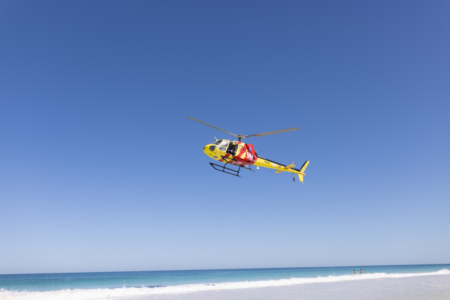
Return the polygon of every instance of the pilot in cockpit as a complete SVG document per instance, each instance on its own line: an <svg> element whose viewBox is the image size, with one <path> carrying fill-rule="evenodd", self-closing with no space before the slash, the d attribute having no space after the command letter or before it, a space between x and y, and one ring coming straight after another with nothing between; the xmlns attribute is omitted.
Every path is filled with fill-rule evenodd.
<svg viewBox="0 0 450 300"><path fill-rule="evenodd" d="M229 147L227 151L227 153L229 153L233 155L235 155L237 150L238 146L236 143L232 142L231 142Z"/></svg>

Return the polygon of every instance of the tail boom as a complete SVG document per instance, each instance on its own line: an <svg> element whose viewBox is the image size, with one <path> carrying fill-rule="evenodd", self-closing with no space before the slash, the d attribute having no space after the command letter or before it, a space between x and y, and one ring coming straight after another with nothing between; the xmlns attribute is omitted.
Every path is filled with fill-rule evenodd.
<svg viewBox="0 0 450 300"><path fill-rule="evenodd" d="M255 166L259 166L274 169L276 170L276 173L288 172L298 174L299 179L303 184L303 178L306 174L304 173L309 163L309 161L305 162L300 169L296 169L293 167L295 167L294 163L287 165L287 166L268 159L260 157L258 157L255 163Z"/></svg>

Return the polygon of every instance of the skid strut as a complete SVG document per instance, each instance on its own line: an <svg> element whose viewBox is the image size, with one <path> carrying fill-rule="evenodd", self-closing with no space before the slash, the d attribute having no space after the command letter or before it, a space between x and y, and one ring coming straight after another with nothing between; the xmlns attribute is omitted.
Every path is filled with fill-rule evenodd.
<svg viewBox="0 0 450 300"><path fill-rule="evenodd" d="M231 162L229 161L236 161L233 159L227 158L223 156L222 157L225 162L224 166L213 163L210 162L210 165L217 171L232 175L238 177L242 178L243 177L239 176L240 170L241 168L255 172L252 170L250 166L240 165L238 166L238 170L232 169L226 166Z"/></svg>

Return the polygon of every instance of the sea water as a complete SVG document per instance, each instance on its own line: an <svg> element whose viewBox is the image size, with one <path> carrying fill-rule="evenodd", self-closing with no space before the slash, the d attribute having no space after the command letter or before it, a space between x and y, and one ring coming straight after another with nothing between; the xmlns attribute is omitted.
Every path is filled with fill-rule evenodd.
<svg viewBox="0 0 450 300"><path fill-rule="evenodd" d="M16 300L21 299L155 299L159 298L176 299L221 299L226 294L228 299L276 299L280 298L299 299L320 299L329 299L324 291L330 290L337 300L339 294L346 300L346 286L354 292L364 286L364 291L380 288L380 285L393 286L400 284L393 292L411 290L420 286L421 282L436 283L435 289L429 284L422 285L430 291L417 292L428 295L439 288L444 298L432 296L436 299L450 299L450 265L404 265L402 266L362 266L340 267L299 268L247 269L201 270L179 271L112 272L90 273L33 274L0 275L0 299ZM358 274L362 267L364 274ZM357 274L352 274L355 269Z"/></svg>

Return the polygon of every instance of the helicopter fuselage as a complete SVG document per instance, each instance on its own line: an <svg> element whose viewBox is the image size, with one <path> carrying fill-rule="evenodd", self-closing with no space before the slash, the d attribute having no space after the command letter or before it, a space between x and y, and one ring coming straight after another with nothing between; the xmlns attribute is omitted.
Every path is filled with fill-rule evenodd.
<svg viewBox="0 0 450 300"><path fill-rule="evenodd" d="M204 146L203 150L206 155L217 161L238 166L249 166L254 165L258 167L263 167L273 169L282 172L301 173L299 169L293 169L294 165L287 166L262 157L258 157L253 145L238 141L218 140L214 143Z"/></svg>
<svg viewBox="0 0 450 300"><path fill-rule="evenodd" d="M220 165L210 162L210 165L217 171L240 177L239 174L241 168L252 170L251 165L268 168L277 170L275 173L288 172L293 173L293 178L294 182L296 173L303 184L303 176L306 175L304 172L310 161L306 161L300 169L295 169L294 163L287 166L265 158L258 156L252 144L247 144L242 142L242 139L253 137L258 137L298 130L298 127L294 128L255 134L250 135L234 134L204 122L188 116L187 118L218 130L235 137L239 141L221 140L216 140L216 142L202 147L205 154L215 160L224 163L224 165ZM229 168L229 164L234 165L238 167L238 169Z"/></svg>

